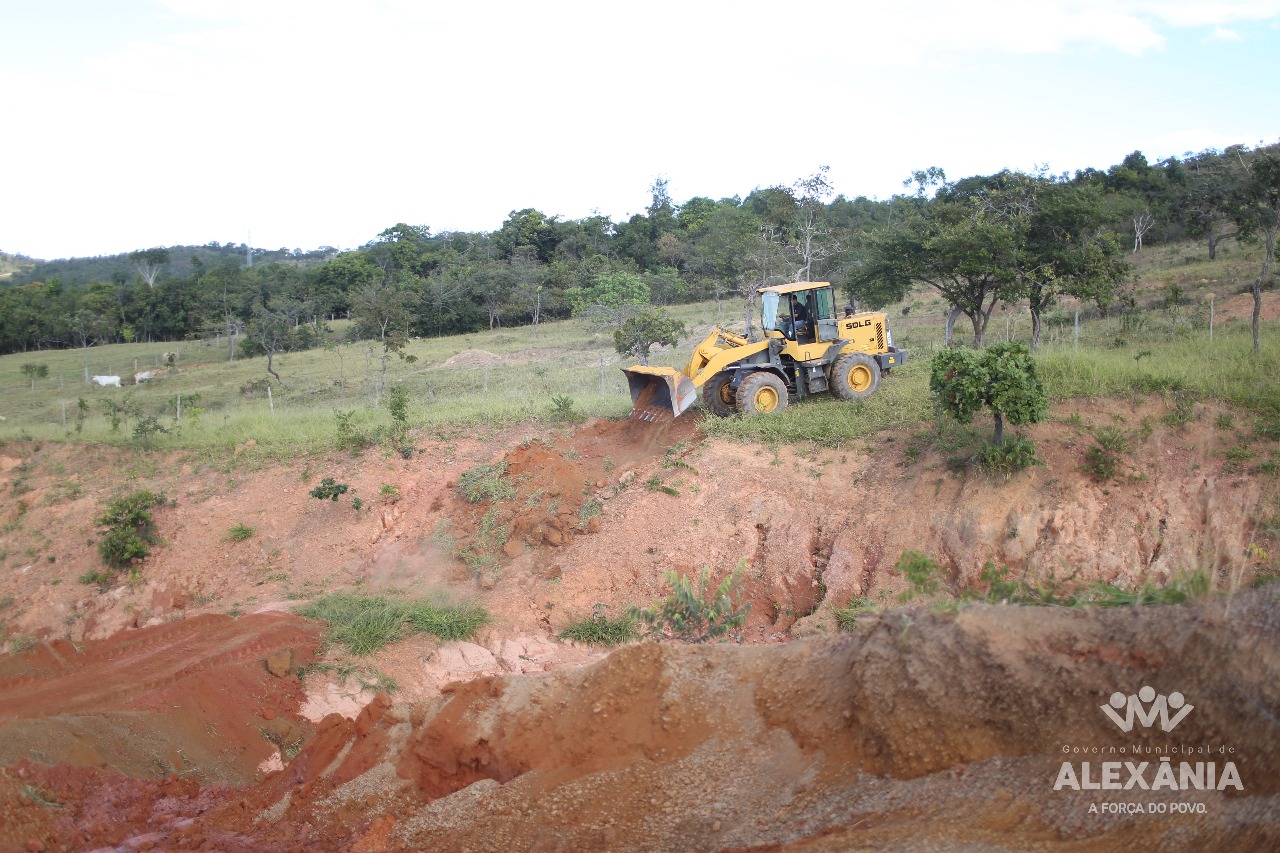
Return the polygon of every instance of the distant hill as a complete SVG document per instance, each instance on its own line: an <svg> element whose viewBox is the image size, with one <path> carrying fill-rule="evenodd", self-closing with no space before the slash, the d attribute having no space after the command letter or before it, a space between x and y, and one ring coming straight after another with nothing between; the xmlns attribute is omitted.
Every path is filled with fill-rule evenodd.
<svg viewBox="0 0 1280 853"><path fill-rule="evenodd" d="M46 261L0 253L0 283L17 285L56 278L66 285L81 285L96 281L111 281L115 275L122 274L131 278L136 274L128 253L92 257L61 259ZM198 258L207 269L229 262L245 263L248 249L244 244L220 244L215 241L202 246L167 246L172 259L160 275L188 275L192 269L191 258ZM319 264L336 253L336 249L325 247L304 252L285 249L267 250L254 247L252 251L252 263L283 263L305 267Z"/></svg>
<svg viewBox="0 0 1280 853"><path fill-rule="evenodd" d="M32 259L22 255L16 255L0 252L0 282L7 282L14 277L25 273L31 270L37 262Z"/></svg>

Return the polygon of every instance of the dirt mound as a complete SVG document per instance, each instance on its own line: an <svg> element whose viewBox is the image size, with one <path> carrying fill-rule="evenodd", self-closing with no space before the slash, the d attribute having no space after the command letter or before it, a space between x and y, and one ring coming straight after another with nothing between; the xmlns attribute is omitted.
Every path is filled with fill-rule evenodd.
<svg viewBox="0 0 1280 853"><path fill-rule="evenodd" d="M507 360L501 356L484 350L468 349L453 356L441 363L440 367L463 367L494 366L506 364Z"/></svg>
<svg viewBox="0 0 1280 853"><path fill-rule="evenodd" d="M575 536L597 532L601 528L598 514L605 503L635 481L637 468L664 458L677 459L688 454L699 438L696 417L674 424L669 420L656 424L630 419L614 422L595 419L568 434L550 441L525 441L503 456L501 468L488 476L502 477L506 491L499 497L486 497L471 504L455 493L451 498L453 529L460 535L455 547L485 566L497 565L499 557L516 558L530 548L567 545ZM671 454L673 446L680 445L679 452Z"/></svg>
<svg viewBox="0 0 1280 853"><path fill-rule="evenodd" d="M247 790L195 789L181 780L114 788L133 824L129 835L97 824L101 797L71 771L23 765L0 776L5 844L28 837L180 847L343 850L604 850L771 849L818 850L955 848L1049 850L1261 850L1280 846L1280 742L1274 712L1280 701L1280 594L1274 587L1193 607L1085 611L978 606L953 614L904 609L866 618L853 634L780 646L633 646L587 668L541 676L482 678L451 688L435 702L400 707L381 697L353 722L330 716L288 769ZM1173 731L1142 723L1125 733L1103 712L1113 694L1141 694L1143 685L1191 707ZM1134 772L1151 782L1163 756L1174 765L1214 762L1216 778L1239 777L1240 785L1122 786ZM1112 754L1143 768L1126 768L1112 791L1063 786L1063 766L1097 775ZM17 805L23 790L44 792L62 808Z"/></svg>

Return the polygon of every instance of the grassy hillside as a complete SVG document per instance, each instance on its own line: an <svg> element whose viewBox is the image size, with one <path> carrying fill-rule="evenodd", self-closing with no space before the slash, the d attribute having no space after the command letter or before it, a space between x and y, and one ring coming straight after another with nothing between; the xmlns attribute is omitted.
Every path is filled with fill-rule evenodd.
<svg viewBox="0 0 1280 853"><path fill-rule="evenodd" d="M17 256L6 253L0 251L0 282L8 282L28 272L34 268L35 262L22 256Z"/></svg>
<svg viewBox="0 0 1280 853"><path fill-rule="evenodd" d="M372 373L378 369L378 353L365 343L287 355L275 360L286 387L274 385L268 399L264 358L228 362L225 340L175 344L135 344L9 355L0 359L1 437L28 436L44 440L77 439L128 444L138 419L153 415L168 432L154 436L156 447L219 448L254 441L266 451L286 454L333 446L338 412L354 412L351 423L367 432L389 421L384 407L374 407ZM1227 252L1211 264L1190 254L1195 247L1164 247L1139 257L1128 313L1103 317L1091 306L1083 310L1078 349L1073 338L1074 303L1061 306L1048 316L1038 360L1054 399L1122 394L1167 394L1224 400L1280 424L1280 352L1274 320L1264 326L1262 354L1251 355L1245 289L1257 263L1240 252ZM574 320L526 327L412 342L413 364L390 361L387 382L410 390L412 424L446 430L553 417L556 398L568 398L576 415L624 416L631 404L610 335ZM705 428L714 434L766 441L814 441L840 445L882 430L907 427L932 416L926 363L942 342L943 301L922 289L909 302L888 308L897 344L912 351L912 360L885 380L877 397L856 406L821 397L793 407L784 418L708 420ZM656 353L652 363L680 366L718 318L714 302L671 308L692 332L676 349ZM987 341L1028 339L1030 328L1025 309L998 308L988 330ZM156 368L166 351L179 354L174 368L160 367L160 378L136 387L128 384L135 371ZM122 375L125 388L102 388L84 383L86 354L89 373ZM50 373L32 389L21 371L23 364L46 364ZM1209 344L1207 293L1214 292L1217 317L1213 343ZM128 403L128 416L113 433L108 408ZM741 305L726 301L722 307L725 324L741 316ZM81 399L88 408L79 432L75 427ZM971 335L966 324L956 326L961 342ZM1181 290L1177 307L1170 300L1171 285ZM183 418L176 421L178 396L183 397Z"/></svg>

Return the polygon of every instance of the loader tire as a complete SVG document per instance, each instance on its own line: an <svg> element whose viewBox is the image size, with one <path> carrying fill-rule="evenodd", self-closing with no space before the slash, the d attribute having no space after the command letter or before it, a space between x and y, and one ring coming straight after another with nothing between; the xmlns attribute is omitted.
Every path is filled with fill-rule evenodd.
<svg viewBox="0 0 1280 853"><path fill-rule="evenodd" d="M740 385L736 397L738 409L744 414L751 415L783 412L787 406L789 401L787 388L782 379L772 373L761 371L748 376Z"/></svg>
<svg viewBox="0 0 1280 853"><path fill-rule="evenodd" d="M841 356L833 365L830 385L835 395L840 399L848 401L865 399L873 395L878 388L881 376L880 366L872 356L864 353L851 353Z"/></svg>
<svg viewBox="0 0 1280 853"><path fill-rule="evenodd" d="M716 416L725 417L732 415L737 411L735 394L730 385L733 377L732 373L719 373L705 383L702 393L703 401L708 409Z"/></svg>

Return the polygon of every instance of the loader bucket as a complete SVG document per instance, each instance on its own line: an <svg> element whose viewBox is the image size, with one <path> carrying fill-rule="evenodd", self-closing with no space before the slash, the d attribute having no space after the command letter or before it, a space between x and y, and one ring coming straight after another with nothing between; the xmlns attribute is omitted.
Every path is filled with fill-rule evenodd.
<svg viewBox="0 0 1280 853"><path fill-rule="evenodd" d="M653 422L669 412L677 418L697 401L697 391L689 377L674 368L662 367L636 366L622 369L627 377L633 404L632 417Z"/></svg>

